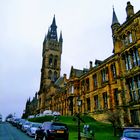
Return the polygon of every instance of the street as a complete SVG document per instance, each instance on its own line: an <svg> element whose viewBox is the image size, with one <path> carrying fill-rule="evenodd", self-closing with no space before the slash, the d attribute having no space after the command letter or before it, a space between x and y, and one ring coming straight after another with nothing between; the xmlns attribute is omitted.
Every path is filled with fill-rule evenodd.
<svg viewBox="0 0 140 140"><path fill-rule="evenodd" d="M28 136L23 132L10 124L6 122L2 122L1 124L0 122L0 140L32 140L35 138L31 138Z"/></svg>

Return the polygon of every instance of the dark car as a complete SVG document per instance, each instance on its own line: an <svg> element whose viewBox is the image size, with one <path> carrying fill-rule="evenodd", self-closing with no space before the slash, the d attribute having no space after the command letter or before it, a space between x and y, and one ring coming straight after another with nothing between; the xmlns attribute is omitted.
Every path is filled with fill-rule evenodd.
<svg viewBox="0 0 140 140"><path fill-rule="evenodd" d="M69 138L69 131L67 125L63 123L53 122L45 122L41 125L43 126L38 130L36 130L35 139L36 140L68 140Z"/></svg>
<svg viewBox="0 0 140 140"><path fill-rule="evenodd" d="M124 128L122 136L120 140L140 140L140 128L134 127L126 127L128 128Z"/></svg>

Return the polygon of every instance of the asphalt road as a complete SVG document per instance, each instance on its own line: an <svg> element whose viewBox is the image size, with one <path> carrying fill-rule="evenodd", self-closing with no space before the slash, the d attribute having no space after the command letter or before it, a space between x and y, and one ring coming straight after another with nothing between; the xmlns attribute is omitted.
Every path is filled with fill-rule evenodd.
<svg viewBox="0 0 140 140"><path fill-rule="evenodd" d="M2 122L1 124L0 122L0 140L34 140L34 138L31 138L28 136L23 132L10 124L6 122Z"/></svg>

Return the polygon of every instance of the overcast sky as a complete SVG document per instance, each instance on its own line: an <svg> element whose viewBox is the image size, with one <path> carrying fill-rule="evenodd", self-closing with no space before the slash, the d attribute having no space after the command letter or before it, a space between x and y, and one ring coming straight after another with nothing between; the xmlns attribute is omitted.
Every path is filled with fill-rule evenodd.
<svg viewBox="0 0 140 140"><path fill-rule="evenodd" d="M17 116L21 116L25 107L25 103L29 97L33 98L35 92L39 91L42 60L42 43L54 16L55 14L57 28L58 37L62 29L63 41L63 47L61 69L61 76L65 73L69 76L71 65L78 69L89 68L89 61L93 61L93 65L95 60L96 59L103 60L112 55L113 46L112 39L111 27L112 19L112 8L114 4L116 14L121 25L126 19L126 13L125 9L127 0L0 0L0 112L4 117L11 113L16 113ZM137 12L140 8L140 0L129 0L134 7L134 11Z"/></svg>

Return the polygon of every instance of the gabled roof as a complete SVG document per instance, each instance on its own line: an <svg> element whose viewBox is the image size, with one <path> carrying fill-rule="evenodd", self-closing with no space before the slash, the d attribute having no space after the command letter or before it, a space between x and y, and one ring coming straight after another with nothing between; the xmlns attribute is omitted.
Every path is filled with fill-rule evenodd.
<svg viewBox="0 0 140 140"><path fill-rule="evenodd" d="M97 66L101 64L103 61L99 60L96 59L95 62L96 67Z"/></svg>
<svg viewBox="0 0 140 140"><path fill-rule="evenodd" d="M72 65L69 78L75 77L79 77L85 73L83 70L81 70L73 68L73 67ZM87 70L86 69L86 71L87 71Z"/></svg>

